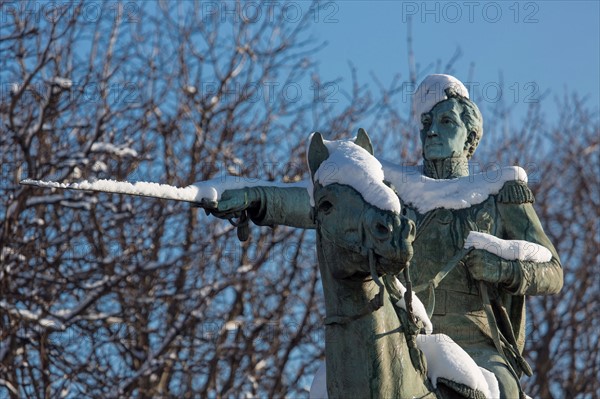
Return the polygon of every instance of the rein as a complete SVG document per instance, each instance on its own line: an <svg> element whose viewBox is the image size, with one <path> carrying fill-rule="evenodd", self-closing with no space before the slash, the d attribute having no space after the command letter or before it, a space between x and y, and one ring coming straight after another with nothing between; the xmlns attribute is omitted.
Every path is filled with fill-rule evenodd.
<svg viewBox="0 0 600 399"><path fill-rule="evenodd" d="M502 307L498 306L498 311L503 323L509 326L508 330L509 338L505 337L500 330L496 318L490 299L487 286L485 282L479 280L479 290L481 297L484 311L490 325L491 338L499 355L505 359L506 365L518 382L520 376L515 371L509 359L510 356L514 359L519 369L529 376L532 376L532 369L522 355L515 350L517 347L516 339L512 333L509 316L505 312ZM431 318L435 307L435 289L446 276L460 264L463 263L462 260L474 247L462 249L455 254L433 278L426 283L415 286L416 293L429 289L429 298L427 310L428 317Z"/></svg>

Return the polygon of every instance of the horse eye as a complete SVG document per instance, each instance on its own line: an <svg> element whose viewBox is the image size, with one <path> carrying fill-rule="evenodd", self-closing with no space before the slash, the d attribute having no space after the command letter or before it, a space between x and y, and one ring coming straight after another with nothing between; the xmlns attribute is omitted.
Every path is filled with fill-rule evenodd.
<svg viewBox="0 0 600 399"><path fill-rule="evenodd" d="M330 202L325 200L320 203L318 207L319 212L323 212L323 213L327 214L332 210L333 206L334 205Z"/></svg>

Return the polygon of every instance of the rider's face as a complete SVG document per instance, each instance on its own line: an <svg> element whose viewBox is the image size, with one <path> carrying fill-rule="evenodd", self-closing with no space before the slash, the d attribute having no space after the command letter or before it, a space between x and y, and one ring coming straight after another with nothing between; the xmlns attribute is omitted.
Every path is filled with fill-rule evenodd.
<svg viewBox="0 0 600 399"><path fill-rule="evenodd" d="M424 127L421 131L421 138L423 149L424 158L428 160L439 160L454 157L460 157L464 155L465 145L468 134L467 128L461 118L462 107L454 98L438 103L430 112L422 114L421 120Z"/></svg>

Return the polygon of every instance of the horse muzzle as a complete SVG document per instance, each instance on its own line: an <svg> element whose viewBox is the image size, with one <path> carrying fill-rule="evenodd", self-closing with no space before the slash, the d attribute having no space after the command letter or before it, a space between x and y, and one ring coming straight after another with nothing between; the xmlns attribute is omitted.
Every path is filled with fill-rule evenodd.
<svg viewBox="0 0 600 399"><path fill-rule="evenodd" d="M365 231L367 246L373 249L378 260L379 268L382 273L390 273L397 274L402 270L407 262L411 259L413 254L412 243L414 241L416 229L414 222L406 217L388 212L378 212L374 210L368 211L366 216Z"/></svg>

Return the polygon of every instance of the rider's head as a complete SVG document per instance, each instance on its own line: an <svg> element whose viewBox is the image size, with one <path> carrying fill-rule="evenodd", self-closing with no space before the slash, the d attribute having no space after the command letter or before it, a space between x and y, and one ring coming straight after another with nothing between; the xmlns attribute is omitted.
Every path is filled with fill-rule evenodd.
<svg viewBox="0 0 600 399"><path fill-rule="evenodd" d="M470 159L478 145L483 133L483 123L482 116L476 104L471 101L467 90L459 80L449 75L428 75L419 86L413 98L413 110L421 128L421 140L424 147L424 155L426 155L425 146L425 140L433 135L443 135L444 131L442 120L447 111L451 108L458 114L461 123L466 130L464 137L460 139L460 154L454 154ZM454 103L451 107L449 103Z"/></svg>

